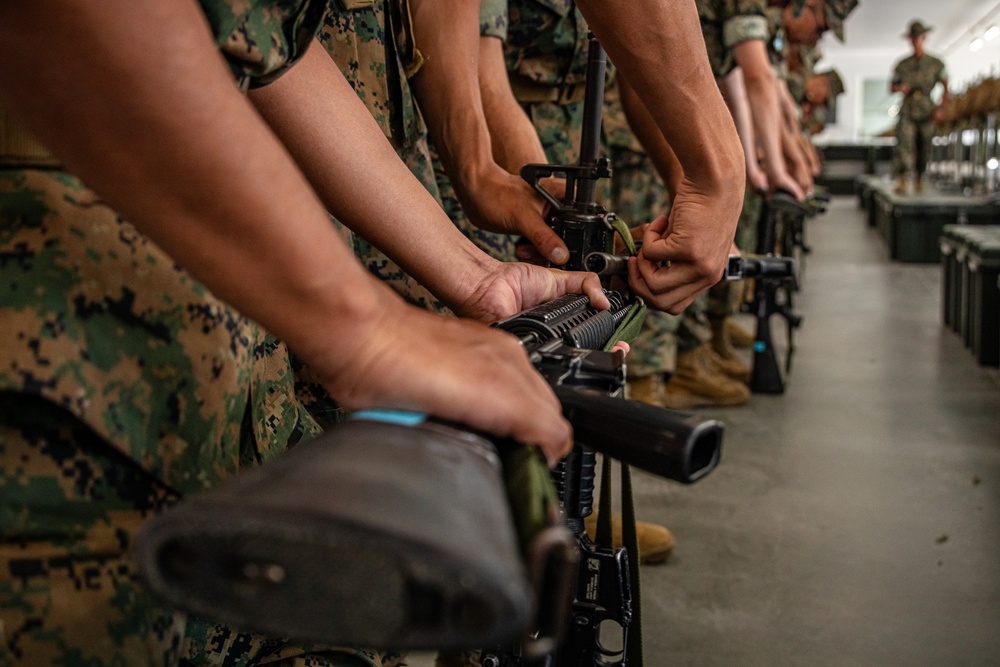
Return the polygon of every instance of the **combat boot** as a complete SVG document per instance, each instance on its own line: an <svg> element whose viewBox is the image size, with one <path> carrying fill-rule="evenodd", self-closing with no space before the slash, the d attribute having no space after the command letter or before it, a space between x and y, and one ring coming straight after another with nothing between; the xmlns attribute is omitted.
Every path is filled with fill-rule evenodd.
<svg viewBox="0 0 1000 667"><path fill-rule="evenodd" d="M915 193L923 193L923 181L922 176L918 175L915 180L914 189Z"/></svg>
<svg viewBox="0 0 1000 667"><path fill-rule="evenodd" d="M676 370L670 380L663 385L663 406L674 409L683 410L700 407L727 406L741 405L748 402L751 394L746 384L733 379L704 362L706 345L678 354Z"/></svg>
<svg viewBox="0 0 1000 667"><path fill-rule="evenodd" d="M640 564L647 565L665 562L670 556L675 548L676 540L671 531L667 527L640 521L636 521L636 532ZM615 548L620 548L622 544L622 521L621 516L616 514L612 518L612 543ZM591 539L595 539L598 515L595 513L585 519L585 528L588 535Z"/></svg>
<svg viewBox="0 0 1000 667"><path fill-rule="evenodd" d="M729 349L731 357L726 357L719 353L713 344L705 344L707 345L703 354L703 363L707 366L709 370L717 370L736 380L744 382L749 382L752 372L751 368L738 357L730 345Z"/></svg>
<svg viewBox="0 0 1000 667"><path fill-rule="evenodd" d="M898 179L897 184L894 190L896 194L901 195L905 195L907 191L907 180L905 176L900 176Z"/></svg>
<svg viewBox="0 0 1000 667"><path fill-rule="evenodd" d="M661 374L656 373L650 376L630 379L627 384L626 395L629 399L638 401L657 406L664 407L663 398L664 379Z"/></svg>
<svg viewBox="0 0 1000 667"><path fill-rule="evenodd" d="M725 325L725 333L732 346L739 349L748 349L752 347L755 341L755 335L749 332L745 329L735 323L732 318L726 318Z"/></svg>
<svg viewBox="0 0 1000 667"><path fill-rule="evenodd" d="M727 316L720 318L710 318L712 333L711 348L715 355L713 359L722 370L728 375L742 381L749 381L751 370L739 357L729 338L729 330L727 324L731 318Z"/></svg>

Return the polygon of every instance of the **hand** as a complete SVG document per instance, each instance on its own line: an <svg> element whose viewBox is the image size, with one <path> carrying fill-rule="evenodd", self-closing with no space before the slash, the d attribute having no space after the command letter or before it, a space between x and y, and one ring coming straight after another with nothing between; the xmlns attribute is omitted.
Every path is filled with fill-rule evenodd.
<svg viewBox="0 0 1000 667"><path fill-rule="evenodd" d="M899 83L896 88L898 92L905 96L908 95L911 90L911 85L904 83Z"/></svg>
<svg viewBox="0 0 1000 667"><path fill-rule="evenodd" d="M747 180L753 190L759 193L768 192L769 188L768 178L764 171L758 168L747 170Z"/></svg>
<svg viewBox="0 0 1000 667"><path fill-rule="evenodd" d="M703 291L717 282L723 274L733 240L743 201L743 187L729 187L710 194L697 193L686 179L675 196L669 218L661 215L647 227L639 255L629 260L629 284L633 291L644 298L652 307L674 314L680 314Z"/></svg>
<svg viewBox="0 0 1000 667"><path fill-rule="evenodd" d="M505 234L520 235L528 239L546 261L559 266L569 260L569 252L565 244L545 221L550 206L530 185L518 176L511 174L494 164L478 175L467 175L465 184L455 186L461 189L461 201L466 213L474 224L483 230ZM562 197L565 186L563 181L549 177L544 182L546 189L558 198Z"/></svg>
<svg viewBox="0 0 1000 667"><path fill-rule="evenodd" d="M773 189L768 191L772 195L774 191L783 190L791 194L799 201L805 201L805 193L798 183L788 174L788 172L782 169L781 171L777 172L770 176L770 181L772 185Z"/></svg>
<svg viewBox="0 0 1000 667"><path fill-rule="evenodd" d="M932 120L936 123L941 123L944 119L945 113L943 104L934 109L932 116Z"/></svg>
<svg viewBox="0 0 1000 667"><path fill-rule="evenodd" d="M327 344L327 354L305 358L312 368L319 372L325 387L340 404L349 409L380 408L423 412L504 437L539 446L552 466L572 447L572 431L551 388L531 364L525 351L513 335L472 322L438 316L404 304L392 294L386 294L370 323L362 327L360 336L352 336L353 350L341 344Z"/></svg>
<svg viewBox="0 0 1000 667"><path fill-rule="evenodd" d="M460 315L486 323L490 323L512 316L525 309L551 300L567 293L586 293L595 309L604 310L610 307L610 303L604 293L597 275L589 272L570 272L519 262L497 263L493 270L480 280L463 303L451 306Z"/></svg>
<svg viewBox="0 0 1000 667"><path fill-rule="evenodd" d="M807 195L814 191L814 182L809 166L801 162L793 162L790 164L791 172L791 176L798 185L801 192L803 192Z"/></svg>

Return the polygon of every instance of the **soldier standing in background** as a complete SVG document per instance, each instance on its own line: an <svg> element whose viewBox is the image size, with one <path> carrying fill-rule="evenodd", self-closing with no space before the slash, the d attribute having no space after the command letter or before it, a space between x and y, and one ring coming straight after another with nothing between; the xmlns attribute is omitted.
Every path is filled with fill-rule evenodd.
<svg viewBox="0 0 1000 667"><path fill-rule="evenodd" d="M925 169L933 135L933 127L941 108L931 97L932 92L939 82L943 85L942 106L948 101L948 78L945 65L941 60L925 52L924 47L926 34L932 30L918 19L910 23L907 34L902 36L910 40L913 50L912 54L895 65L890 86L891 92L901 93L904 97L899 111L896 135L897 139L896 172L898 178L896 194L905 194L907 190L907 178L910 173L915 173L914 192L922 192L923 184L922 179Z"/></svg>

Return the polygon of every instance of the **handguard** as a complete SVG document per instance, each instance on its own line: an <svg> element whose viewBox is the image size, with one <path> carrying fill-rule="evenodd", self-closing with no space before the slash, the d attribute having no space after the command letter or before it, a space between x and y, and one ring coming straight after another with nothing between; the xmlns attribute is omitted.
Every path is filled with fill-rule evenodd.
<svg viewBox="0 0 1000 667"><path fill-rule="evenodd" d="M573 426L576 441L583 446L671 480L689 483L699 480L717 466L721 452L723 425L716 420L657 407L621 398L626 374L624 353L601 351L632 305L619 292L605 290L612 307L604 311L594 309L585 295L567 295L523 312L495 325L519 336L535 366L553 387L562 404L564 415Z"/></svg>

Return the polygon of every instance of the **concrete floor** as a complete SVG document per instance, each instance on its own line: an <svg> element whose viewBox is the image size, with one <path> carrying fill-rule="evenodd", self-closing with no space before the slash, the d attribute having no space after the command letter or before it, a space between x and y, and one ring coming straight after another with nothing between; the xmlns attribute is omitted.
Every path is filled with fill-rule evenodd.
<svg viewBox="0 0 1000 667"><path fill-rule="evenodd" d="M636 503L642 519L670 526L679 544L669 564L641 569L646 665L683 667L807 665L811 667L1000 665L1000 385L996 373L979 368L957 338L940 324L939 267L890 263L883 240L866 225L852 198L839 198L824 217L808 222L808 240L814 248L804 267L803 289L795 304L806 320L796 335L796 354L785 396L754 396L749 406L710 412L727 424L722 463L706 480L688 488L637 472ZM432 664L423 654L410 660L415 667Z"/></svg>

